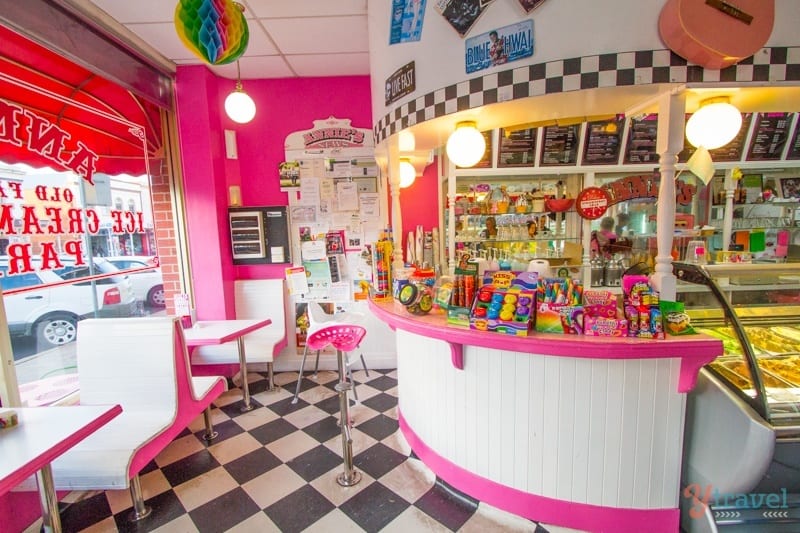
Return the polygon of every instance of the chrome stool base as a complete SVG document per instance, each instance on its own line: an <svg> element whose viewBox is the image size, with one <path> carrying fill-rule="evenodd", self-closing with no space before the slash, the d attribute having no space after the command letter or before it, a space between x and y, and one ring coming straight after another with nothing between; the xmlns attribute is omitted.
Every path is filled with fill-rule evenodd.
<svg viewBox="0 0 800 533"><path fill-rule="evenodd" d="M339 363L340 377L341 381L335 385L335 390L338 392L340 405L340 424L342 440L344 471L337 476L337 483L342 486L348 487L358 484L362 478L361 473L355 470L353 464L352 438L351 433L352 422L349 416L349 402L347 394L353 387L350 382L346 381L347 376L343 367L343 352L337 349L337 358Z"/></svg>

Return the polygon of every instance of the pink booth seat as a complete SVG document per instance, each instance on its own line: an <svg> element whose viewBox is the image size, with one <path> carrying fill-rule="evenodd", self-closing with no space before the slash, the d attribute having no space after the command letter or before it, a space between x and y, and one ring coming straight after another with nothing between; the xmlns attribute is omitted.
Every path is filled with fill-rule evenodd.
<svg viewBox="0 0 800 533"><path fill-rule="evenodd" d="M271 324L243 336L248 370L253 365L266 365L269 381L269 390L275 390L273 370L273 360L288 344L286 321L286 292L283 279L256 279L252 280L235 280L234 285L236 319L271 319ZM240 371L240 366L237 341L222 344L199 346L193 349L191 355L192 371L197 375L220 374L232 377Z"/></svg>
<svg viewBox="0 0 800 533"><path fill-rule="evenodd" d="M145 506L138 474L151 461L179 434L203 412L205 417L207 441L216 436L211 426L210 409L212 402L227 389L226 379L220 376L196 377L191 376L188 354L181 325L175 316L113 319L88 319L80 322L77 341L78 370L80 386L80 404L86 405L120 404L124 411L109 423L52 463L55 486L60 490L101 490L130 488L134 509L134 519L144 518L151 511Z"/></svg>

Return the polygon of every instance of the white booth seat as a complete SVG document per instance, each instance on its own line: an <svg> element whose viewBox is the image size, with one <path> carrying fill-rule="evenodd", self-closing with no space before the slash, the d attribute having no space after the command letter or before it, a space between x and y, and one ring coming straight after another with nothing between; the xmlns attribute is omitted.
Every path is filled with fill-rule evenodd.
<svg viewBox="0 0 800 533"><path fill-rule="evenodd" d="M273 365L274 359L287 344L286 311L286 293L283 279L259 279L255 280L238 280L234 282L236 319L271 319L271 324L243 336L247 364L265 364L269 377L269 389L274 390ZM218 345L207 345L195 347L191 355L191 361L194 372L200 374L212 373L233 376L240 370L237 342L229 342Z"/></svg>
<svg viewBox="0 0 800 533"><path fill-rule="evenodd" d="M53 462L52 469L56 488L62 490L101 490L130 488L136 518L142 518L149 512L144 505L138 477L139 472L194 420L205 411L207 440L215 436L210 424L210 404L228 388L224 377L192 377L182 327L176 317L143 317L139 318L124 318L88 319L78 323L77 360L80 389L80 404L85 405L122 405L122 413Z"/></svg>

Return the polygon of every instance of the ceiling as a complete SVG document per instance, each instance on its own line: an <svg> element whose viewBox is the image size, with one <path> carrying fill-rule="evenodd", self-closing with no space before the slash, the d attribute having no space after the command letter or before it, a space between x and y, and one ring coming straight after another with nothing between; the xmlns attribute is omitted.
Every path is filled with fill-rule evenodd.
<svg viewBox="0 0 800 533"><path fill-rule="evenodd" d="M240 59L241 76L245 79L360 75L369 75L369 63L367 21L367 0L237 0L244 8L249 30L249 43L244 55ZM205 64L180 41L174 26L174 13L178 0L92 0L92 3L135 34L168 59L177 64ZM236 63L210 67L218 76L236 79Z"/></svg>

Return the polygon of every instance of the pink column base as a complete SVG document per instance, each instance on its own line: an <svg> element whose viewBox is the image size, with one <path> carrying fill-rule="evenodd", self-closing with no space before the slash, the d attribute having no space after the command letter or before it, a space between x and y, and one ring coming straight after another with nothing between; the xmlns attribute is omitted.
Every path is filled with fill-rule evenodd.
<svg viewBox="0 0 800 533"><path fill-rule="evenodd" d="M538 522L594 532L637 533L644 531L651 533L674 533L679 530L679 508L642 509L609 507L566 501L524 492L481 477L449 461L427 446L409 426L398 409L399 426L410 446L421 460L437 475L456 488L474 498L506 511Z"/></svg>

